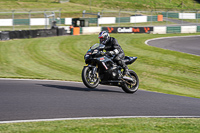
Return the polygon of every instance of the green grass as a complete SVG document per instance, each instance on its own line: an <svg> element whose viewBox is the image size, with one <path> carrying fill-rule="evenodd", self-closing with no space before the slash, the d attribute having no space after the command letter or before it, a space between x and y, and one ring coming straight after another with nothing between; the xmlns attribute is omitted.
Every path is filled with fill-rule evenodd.
<svg viewBox="0 0 200 133"><path fill-rule="evenodd" d="M89 47L93 44L97 42L97 35L85 35L83 36L69 36L46 38L15 40L0 42L0 77L7 78L21 78L44 79L53 79L64 80L81 81L81 71L84 64L83 56ZM161 49L145 45L144 41L148 39L164 36L173 36L169 34L165 35L133 34L113 34L111 35L117 38L125 51L126 55L137 56L138 60L130 68L136 71L140 79L140 89L179 95L200 98L200 89L199 85L200 77L200 57L168 50ZM119 132L154 133L161 132L178 133L199 132L200 128L200 119L193 119L139 118L133 119L106 119L84 120L61 121L51 122L20 123L12 124L0 124L0 133L21 132L19 133L28 132L34 133L43 132L47 133L50 132L88 132ZM81 17L83 10L95 12L99 12L110 9L119 11L119 9L132 11L139 10L155 10L162 8L161 10L169 9L170 10L191 10L200 8L200 4L194 2L194 0L170 0L165 1L157 0L112 0L108 1L102 0L91 0L91 8L90 5L90 0L70 0L70 2L61 4L56 2L59 0L0 0L0 12L15 10L18 11L31 11L57 10L62 8L61 17ZM15 14L15 18L28 18L28 15L21 14ZM0 14L0 18L12 18L12 14ZM45 16L42 14L32 14L32 17ZM130 13L121 13L121 16L130 16ZM118 16L118 12L111 15ZM183 9L180 3L184 2ZM104 13L104 15L108 15L110 13ZM180 35L184 34L175 34Z"/></svg>
<svg viewBox="0 0 200 133"><path fill-rule="evenodd" d="M111 9L130 9L128 10L141 9L145 10L152 9L190 9L188 8L194 9L195 7L197 8L199 7L199 3L193 0L171 0L171 3L170 0L111 0L107 1L103 0L92 0L91 5L95 6L96 4L99 8L100 7ZM90 5L90 2L82 0L71 0L71 2L76 3L88 5ZM183 1L183 5L182 7L182 3Z"/></svg>
<svg viewBox="0 0 200 133"><path fill-rule="evenodd" d="M5 78L19 78L42 79L49 79L64 80L77 81L81 82L81 72L84 65L84 61L83 56L92 44L99 42L98 41L97 35L82 35L80 36L65 36L46 38L27 39L4 41L6 42L0 42L0 77ZM165 93L178 95L191 97L200 98L200 87L199 83L200 79L200 56L191 55L174 51L166 50L146 45L145 40L158 37L169 36L174 36L169 34L165 35L139 34L110 34L119 40L119 42L124 50L126 55L131 56L137 56L138 60L134 64L129 66L129 68L134 70L138 75L140 79L140 84L139 89ZM175 34L178 36L187 34Z"/></svg>
<svg viewBox="0 0 200 133"><path fill-rule="evenodd" d="M103 10L115 10L119 11L119 9L124 10L128 10L133 11L138 10L142 11L147 10L169 10L195 10L200 8L200 4L194 0L165 0L167 1L161 0L111 0L107 1L103 0L70 0L70 2L64 3L58 3L58 0L0 0L0 12L11 11L13 10L18 11L28 11L33 10L31 11L36 11L41 10L39 11L50 10L57 10L62 9L61 15L63 18L66 17L81 17L82 15L82 11L85 10L88 12L92 11L93 12L100 12ZM182 8L181 2L183 2L183 6ZM12 18L11 14L8 18ZM20 17L15 16L19 19ZM4 14L0 14L1 15L6 15Z"/></svg>
<svg viewBox="0 0 200 133"><path fill-rule="evenodd" d="M186 9L190 8L194 9L195 7L197 8L199 7L199 3L194 0L165 0L167 1L161 0L111 0L107 1L103 0L69 0L71 1L67 3L73 3L91 6L96 7L106 8L109 9L157 9L175 9L173 8L180 9ZM36 3L48 3L49 7L50 6L57 4L61 4L57 2L60 0L6 0L14 3L18 3L18 5L25 3L35 2ZM0 0L0 1L4 1L2 0ZM25 8L27 6L26 4ZM183 1L183 6L182 4ZM65 2L64 4L66 4ZM158 4L159 3L161 4Z"/></svg>
<svg viewBox="0 0 200 133"><path fill-rule="evenodd" d="M188 118L154 118L136 118L132 119L102 119L80 120L71 120L65 121L43 122L20 123L8 124L0 124L0 132L3 133L29 133L27 132L34 133L87 133L139 133L191 133L198 133L200 129L200 119Z"/></svg>

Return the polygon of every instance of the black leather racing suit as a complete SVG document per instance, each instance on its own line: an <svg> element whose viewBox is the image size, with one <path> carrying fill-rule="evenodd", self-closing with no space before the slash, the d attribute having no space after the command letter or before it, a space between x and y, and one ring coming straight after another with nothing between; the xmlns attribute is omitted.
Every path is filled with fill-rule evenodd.
<svg viewBox="0 0 200 133"><path fill-rule="evenodd" d="M128 70L128 68L124 61L122 60L126 57L125 56L124 52L116 39L112 37L111 36L109 40L105 45L104 43L106 52L109 51L113 51L114 53L114 55L116 55L114 59L112 60L115 62L119 65L125 70Z"/></svg>

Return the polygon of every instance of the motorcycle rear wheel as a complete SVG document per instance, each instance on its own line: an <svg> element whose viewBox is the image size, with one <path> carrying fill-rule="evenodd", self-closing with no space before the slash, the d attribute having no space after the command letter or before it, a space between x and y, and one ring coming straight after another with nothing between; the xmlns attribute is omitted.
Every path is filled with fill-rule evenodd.
<svg viewBox="0 0 200 133"><path fill-rule="evenodd" d="M97 72L94 76L92 73L92 68L88 67L84 67L82 71L82 80L85 86L89 88L96 88L99 84L100 78L99 80L98 74Z"/></svg>
<svg viewBox="0 0 200 133"><path fill-rule="evenodd" d="M134 93L138 90L139 84L139 79L137 75L134 71L130 70L129 71L129 72L131 76L134 80L134 83L129 81L124 82L124 84L122 84L122 88L124 92L125 91L127 93Z"/></svg>

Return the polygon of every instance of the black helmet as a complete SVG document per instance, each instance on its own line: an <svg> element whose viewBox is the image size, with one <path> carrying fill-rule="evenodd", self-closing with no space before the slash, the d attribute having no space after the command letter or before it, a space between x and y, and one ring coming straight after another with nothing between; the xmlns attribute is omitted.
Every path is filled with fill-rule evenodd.
<svg viewBox="0 0 200 133"><path fill-rule="evenodd" d="M105 44L109 41L110 37L108 33L109 32L103 31L102 30L99 34L98 38L100 39L100 43Z"/></svg>

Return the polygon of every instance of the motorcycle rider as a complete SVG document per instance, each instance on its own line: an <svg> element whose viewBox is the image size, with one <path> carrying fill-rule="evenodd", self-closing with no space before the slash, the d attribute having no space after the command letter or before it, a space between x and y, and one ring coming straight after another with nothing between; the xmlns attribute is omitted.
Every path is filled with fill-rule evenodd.
<svg viewBox="0 0 200 133"><path fill-rule="evenodd" d="M115 37L110 37L109 33L105 31L101 31L99 34L98 38L100 39L100 43L104 45L105 45L106 54L109 55L116 55L113 60L115 62L122 67L124 71L123 72L124 77L125 75L129 74L127 65L125 63L123 60L125 57L124 51L122 49L117 40L118 39L113 38Z"/></svg>

